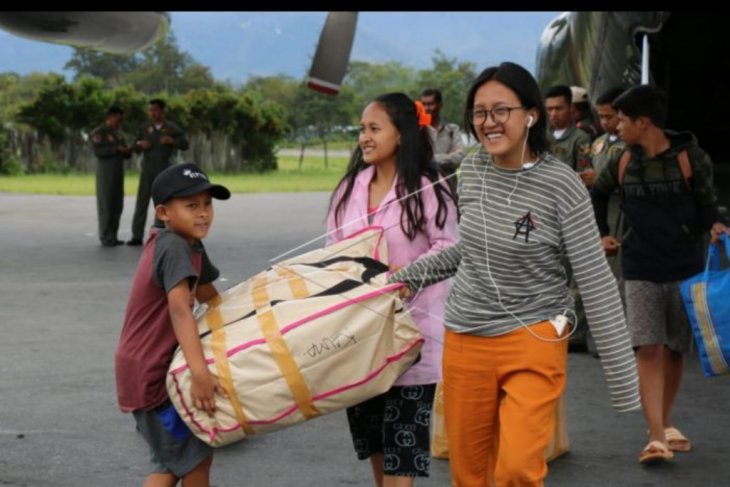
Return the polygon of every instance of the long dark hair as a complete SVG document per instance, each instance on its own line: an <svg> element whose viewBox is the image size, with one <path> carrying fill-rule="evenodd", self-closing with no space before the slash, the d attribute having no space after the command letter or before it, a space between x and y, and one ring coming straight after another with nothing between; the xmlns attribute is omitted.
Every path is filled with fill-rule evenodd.
<svg viewBox="0 0 730 487"><path fill-rule="evenodd" d="M539 155L548 149L548 142L546 133L547 127L547 115L539 87L533 76L524 68L516 63L504 62L497 66L489 67L482 71L473 82L468 93L464 115L464 126L469 128L473 136L478 139L476 130L472 124L469 113L473 109L476 91L483 85L489 81L498 81L512 90L517 96L524 107L529 110L535 108L538 113L537 121L530 127L527 142L532 153Z"/></svg>
<svg viewBox="0 0 730 487"><path fill-rule="evenodd" d="M438 181L439 175L433 163L433 150L427 126L420 127L414 101L402 93L387 93L372 100L385 108L391 122L400 133L400 142L396 154L396 166L398 181L396 185L396 194L401 207L400 227L411 241L424 228L425 220L423 200L420 193L422 176L426 176L432 182ZM332 210L338 190L344 183L345 189L334 209L335 223L339 228L341 215L349 200L357 175L369 165L363 161L361 149L358 145L350 159L346 173L338 184L330 199L329 209ZM435 221L440 230L444 227L448 212L445 197L453 198L448 189L441 182L433 185L438 204L438 208Z"/></svg>

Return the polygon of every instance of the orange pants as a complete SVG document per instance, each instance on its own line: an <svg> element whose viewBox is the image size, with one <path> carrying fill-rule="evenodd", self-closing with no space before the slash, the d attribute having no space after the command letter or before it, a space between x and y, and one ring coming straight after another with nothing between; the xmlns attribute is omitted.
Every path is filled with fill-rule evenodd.
<svg viewBox="0 0 730 487"><path fill-rule="evenodd" d="M449 444L452 487L495 487L516 487L540 487L548 471L544 455L555 428L555 405L566 384L567 340L552 343L540 341L523 327L504 335L493 337L483 337L446 331L443 361L443 371L446 430ZM529 327L534 334L547 339L558 339L555 329L550 322L542 322Z"/></svg>

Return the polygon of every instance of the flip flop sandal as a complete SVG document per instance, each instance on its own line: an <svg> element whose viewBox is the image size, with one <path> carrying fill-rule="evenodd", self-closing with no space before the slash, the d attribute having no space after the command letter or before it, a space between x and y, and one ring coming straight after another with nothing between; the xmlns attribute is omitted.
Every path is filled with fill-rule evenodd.
<svg viewBox="0 0 730 487"><path fill-rule="evenodd" d="M689 439L682 434L677 428L673 427L665 428L665 435L667 444L670 450L678 452L687 452L692 449L692 445Z"/></svg>
<svg viewBox="0 0 730 487"><path fill-rule="evenodd" d="M658 463L673 459L674 455L663 442L655 440L648 443L644 449L640 454L638 459L640 464L647 465Z"/></svg>

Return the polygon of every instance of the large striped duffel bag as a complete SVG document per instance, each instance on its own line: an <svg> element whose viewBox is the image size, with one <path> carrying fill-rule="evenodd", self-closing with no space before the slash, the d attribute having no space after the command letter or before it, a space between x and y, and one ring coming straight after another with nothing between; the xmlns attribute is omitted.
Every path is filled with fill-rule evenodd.
<svg viewBox="0 0 730 487"><path fill-rule="evenodd" d="M228 397L216 396L217 412L212 416L193 407L190 394L191 374L181 350L176 351L167 376L167 386L170 397L180 415L196 436L213 446L226 445L250 435L273 431L354 405L388 390L399 376L415 361L424 340L397 295L400 284L387 284L387 253L382 228L368 228L334 245L286 260L223 293L198 320L198 328L209 369L217 375Z"/></svg>

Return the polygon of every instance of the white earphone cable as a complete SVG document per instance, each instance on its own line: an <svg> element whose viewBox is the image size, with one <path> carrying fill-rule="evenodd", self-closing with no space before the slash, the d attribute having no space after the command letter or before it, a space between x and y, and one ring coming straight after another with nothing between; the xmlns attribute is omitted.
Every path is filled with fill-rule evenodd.
<svg viewBox="0 0 730 487"><path fill-rule="evenodd" d="M537 339L546 342L559 342L568 339L577 329L578 324L577 316L573 310L566 308L561 314L572 313L574 318L574 327L566 336L555 339L545 338L538 335L513 312L503 303L500 290L492 274L490 265L489 248L487 225L487 218L484 208L488 202L487 185L487 174L489 167L489 160L484 166L484 170L480 175L482 182L480 196L480 206L483 222L483 228L487 274L495 290L497 301L502 310L518 322L524 328ZM520 161L524 161L524 156L527 144L530 126L528 124L523 144ZM511 198L515 191L519 181L520 172L515 176L516 182L507 199L508 205L511 206Z"/></svg>

